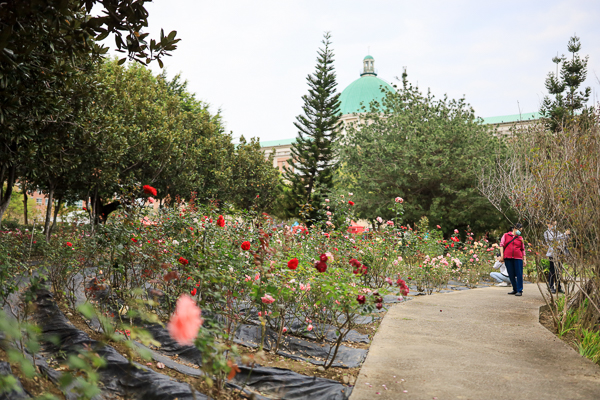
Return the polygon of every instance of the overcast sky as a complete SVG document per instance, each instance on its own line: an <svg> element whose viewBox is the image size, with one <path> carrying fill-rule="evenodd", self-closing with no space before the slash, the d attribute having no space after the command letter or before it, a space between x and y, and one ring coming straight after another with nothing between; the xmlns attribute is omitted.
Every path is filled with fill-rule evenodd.
<svg viewBox="0 0 600 400"><path fill-rule="evenodd" d="M485 117L537 111L545 93L544 80L547 73L555 68L550 59L558 53L564 54L569 37L576 33L582 41L581 53L590 57L587 85L593 88L596 99L600 98L600 0L540 1L363 1L284 1L244 1L156 0L148 5L151 36L156 37L161 27L167 32L176 29L181 40L176 51L164 61L169 77L180 72L198 98L211 104L213 111L221 110L226 126L236 136L259 137L262 141L296 137L294 119L301 111L301 96L307 92L306 76L314 70L317 52L324 31L331 31L339 91L359 77L363 57L369 53L374 57L380 78L391 82L407 66L409 80L425 91L429 88L436 96L465 97L479 116Z"/></svg>

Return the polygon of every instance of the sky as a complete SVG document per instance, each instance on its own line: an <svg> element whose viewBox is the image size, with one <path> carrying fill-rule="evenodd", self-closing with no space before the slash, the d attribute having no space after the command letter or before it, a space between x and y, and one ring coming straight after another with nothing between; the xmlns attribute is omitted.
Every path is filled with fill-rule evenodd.
<svg viewBox="0 0 600 400"><path fill-rule="evenodd" d="M181 41L171 57L163 59L169 77L179 73L189 82L189 89L200 99L210 104L212 112L221 112L227 131L232 131L234 136L257 137L262 141L292 138L298 135L293 123L302 110L302 96L308 92L306 77L315 70L317 53L324 31L331 31L339 93L359 76L364 55L373 55L380 78L392 83L406 65L409 80L424 91L430 90L436 96L465 97L480 117L516 114L537 111L546 92L544 81L547 74L556 68L551 60L557 53L566 55L568 39L575 34L580 37L582 45L581 55L589 55L587 86L591 86L596 100L600 99L600 6L599 0L539 1L392 1L234 0L207 1L193 0L155 0L148 4L150 37L157 37L162 27L166 33L176 30ZM153 62L152 69L158 73L161 69Z"/></svg>

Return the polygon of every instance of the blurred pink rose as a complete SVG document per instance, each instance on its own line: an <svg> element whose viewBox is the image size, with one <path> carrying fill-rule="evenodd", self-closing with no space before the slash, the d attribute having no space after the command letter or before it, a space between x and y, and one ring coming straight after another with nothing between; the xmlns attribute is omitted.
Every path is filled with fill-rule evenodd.
<svg viewBox="0 0 600 400"><path fill-rule="evenodd" d="M167 328L171 337L181 345L192 345L203 322L200 309L192 299L187 295L182 295L177 301L175 311L167 325Z"/></svg>

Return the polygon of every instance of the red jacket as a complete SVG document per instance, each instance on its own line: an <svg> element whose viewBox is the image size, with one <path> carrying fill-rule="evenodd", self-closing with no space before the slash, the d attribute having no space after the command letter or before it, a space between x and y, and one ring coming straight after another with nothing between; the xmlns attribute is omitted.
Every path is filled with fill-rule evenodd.
<svg viewBox="0 0 600 400"><path fill-rule="evenodd" d="M499 246L504 247L504 258L515 259L523 259L524 253L525 252L523 238L520 236L513 240L515 236L512 232L508 232L503 235ZM512 242L509 244L507 243ZM505 245L508 244L508 246Z"/></svg>

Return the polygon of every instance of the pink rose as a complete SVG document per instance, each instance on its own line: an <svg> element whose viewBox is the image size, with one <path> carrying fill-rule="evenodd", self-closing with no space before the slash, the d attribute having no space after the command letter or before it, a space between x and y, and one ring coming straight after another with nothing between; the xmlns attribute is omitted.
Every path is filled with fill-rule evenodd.
<svg viewBox="0 0 600 400"><path fill-rule="evenodd" d="M181 345L192 345L203 322L200 309L190 297L186 295L182 295L177 301L175 311L167 325L167 328L171 337Z"/></svg>
<svg viewBox="0 0 600 400"><path fill-rule="evenodd" d="M264 297L261 297L261 301L265 304L270 304L274 302L275 300L271 295L267 294L266 293Z"/></svg>

